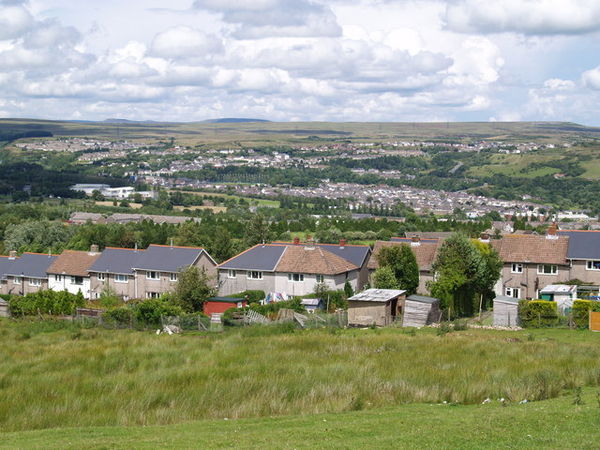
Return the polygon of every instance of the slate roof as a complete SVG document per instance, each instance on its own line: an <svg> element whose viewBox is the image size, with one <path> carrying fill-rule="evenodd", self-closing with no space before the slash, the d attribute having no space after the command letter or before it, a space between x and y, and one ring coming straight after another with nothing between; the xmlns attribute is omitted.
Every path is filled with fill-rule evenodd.
<svg viewBox="0 0 600 450"><path fill-rule="evenodd" d="M335 275L359 269L359 266L353 264L349 261L331 252L320 246L288 245L275 269L279 272L305 273L312 274Z"/></svg>
<svg viewBox="0 0 600 450"><path fill-rule="evenodd" d="M550 264L567 265L567 253L569 238L565 236L559 236L554 239L550 239L543 235L515 235L506 235L501 239L492 241L492 246L497 250L502 261L509 263L515 262L526 263Z"/></svg>
<svg viewBox="0 0 600 450"><path fill-rule="evenodd" d="M438 248L440 241L436 239L428 239L420 241L420 245L410 246L411 240L406 238L395 238L398 240L392 241L376 241L373 250L373 254L368 263L368 268L373 270L379 267L377 256L381 248L402 245L402 244L409 245L415 255L419 269L422 271L427 271L431 270Z"/></svg>
<svg viewBox="0 0 600 450"><path fill-rule="evenodd" d="M56 257L52 264L48 267L47 272L51 274L65 274L75 276L80 276L85 277L89 276L88 270L96 261L100 257L100 253L93 253L82 251L65 250L62 254Z"/></svg>
<svg viewBox="0 0 600 450"><path fill-rule="evenodd" d="M397 297L405 293L405 290L387 289L368 289L352 296L347 300L352 301L356 301L373 302L384 303Z"/></svg>
<svg viewBox="0 0 600 450"><path fill-rule="evenodd" d="M56 256L51 256L46 254L28 253L24 253L21 257L15 259L6 272L5 275L18 276L22 276L32 278L47 278L47 270L48 268L56 258Z"/></svg>
<svg viewBox="0 0 600 450"><path fill-rule="evenodd" d="M0 280L5 278L5 276L8 272L12 271L12 265L15 263L16 259L11 259L7 256L0 256Z"/></svg>
<svg viewBox="0 0 600 450"><path fill-rule="evenodd" d="M106 247L98 259L93 263L89 269L89 272L100 272L126 275L130 275L134 273L133 269L144 252L143 250L140 250Z"/></svg>
<svg viewBox="0 0 600 450"><path fill-rule="evenodd" d="M193 264L200 256L204 252L203 248L154 245L150 245L141 255L133 267L136 269L169 272L178 272L182 269Z"/></svg>
<svg viewBox="0 0 600 450"><path fill-rule="evenodd" d="M252 270L272 272L275 268L286 248L286 245L258 244L237 255L218 266L221 269Z"/></svg>
<svg viewBox="0 0 600 450"><path fill-rule="evenodd" d="M314 245L338 256L350 262L360 268L363 266L366 259L371 252L370 246L364 245L351 245L347 244L342 247L338 244L325 244L319 243Z"/></svg>
<svg viewBox="0 0 600 450"><path fill-rule="evenodd" d="M569 242L567 254L567 259L600 259L600 231L588 231L562 230L557 233L562 236L569 236Z"/></svg>

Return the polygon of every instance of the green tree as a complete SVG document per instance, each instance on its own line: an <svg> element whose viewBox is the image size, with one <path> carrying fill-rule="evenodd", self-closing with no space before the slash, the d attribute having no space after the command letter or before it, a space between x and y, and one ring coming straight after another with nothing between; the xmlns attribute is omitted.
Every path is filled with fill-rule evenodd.
<svg viewBox="0 0 600 450"><path fill-rule="evenodd" d="M399 288L407 291L407 296L416 293L419 283L419 268L414 254L410 246L405 244L382 247L377 256L380 267L389 266L394 274Z"/></svg>
<svg viewBox="0 0 600 450"><path fill-rule="evenodd" d="M235 249L233 244L232 237L228 230L222 227L218 227L214 235L210 249L211 256L213 256L218 262L222 262L232 257L235 253Z"/></svg>
<svg viewBox="0 0 600 450"><path fill-rule="evenodd" d="M259 213L260 214L255 214L249 222L246 229L245 238L246 245L253 246L260 243L266 243L269 239L269 225L264 215Z"/></svg>
<svg viewBox="0 0 600 450"><path fill-rule="evenodd" d="M344 285L344 292L347 298L349 298L353 296L354 294L354 292L348 280L347 279Z"/></svg>
<svg viewBox="0 0 600 450"><path fill-rule="evenodd" d="M390 266L382 266L375 271L373 275L373 287L379 289L398 289L399 287L398 282L395 276L394 272Z"/></svg>
<svg viewBox="0 0 600 450"><path fill-rule="evenodd" d="M215 288L212 287L211 280L204 269L201 270L194 266L191 266L179 273L178 280L175 290L174 295L175 302L184 310L188 312L202 311L203 304L207 298L215 295Z"/></svg>

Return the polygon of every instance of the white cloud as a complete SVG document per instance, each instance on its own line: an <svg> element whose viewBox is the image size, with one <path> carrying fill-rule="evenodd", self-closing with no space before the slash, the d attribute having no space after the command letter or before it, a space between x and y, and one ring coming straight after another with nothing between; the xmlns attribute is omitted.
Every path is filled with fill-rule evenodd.
<svg viewBox="0 0 600 450"><path fill-rule="evenodd" d="M582 80L584 85L590 89L596 90L600 90L600 66L596 67L596 68L586 71L582 75Z"/></svg>
<svg viewBox="0 0 600 450"><path fill-rule="evenodd" d="M187 27L179 26L167 30L156 35L152 43L151 52L153 55L169 59L174 59L190 57L194 57L203 59L214 53L222 52L222 41L213 35L206 34L198 30Z"/></svg>
<svg viewBox="0 0 600 450"><path fill-rule="evenodd" d="M17 37L27 31L33 24L33 18L29 12L23 7L19 5L13 5L4 3L0 3L0 40L7 39L11 39Z"/></svg>

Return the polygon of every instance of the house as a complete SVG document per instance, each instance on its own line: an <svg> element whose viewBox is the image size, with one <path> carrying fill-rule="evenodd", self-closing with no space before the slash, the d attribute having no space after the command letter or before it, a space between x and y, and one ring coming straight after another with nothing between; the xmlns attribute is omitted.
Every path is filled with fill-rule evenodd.
<svg viewBox="0 0 600 450"><path fill-rule="evenodd" d="M293 243L277 242L270 244L259 244L241 253L218 266L219 280L219 294L225 296L249 290L260 290L279 293L289 296L303 296L313 293L318 283L324 283L332 290L342 289L347 281L355 292L361 289L368 281L368 271L367 264L371 252L370 247L359 245L348 245L342 240L339 245L330 244L302 243L297 239Z"/></svg>
<svg viewBox="0 0 600 450"><path fill-rule="evenodd" d="M204 314L210 316L213 314L221 314L231 308L242 308L248 306L247 300L241 298L225 297L211 297L204 302L203 309Z"/></svg>
<svg viewBox="0 0 600 450"><path fill-rule="evenodd" d="M139 298L137 286L135 282L135 273L133 269L137 264L137 261L144 250L107 247L89 268L91 299L98 299L104 291L114 292L118 296L127 301L134 298Z"/></svg>
<svg viewBox="0 0 600 450"><path fill-rule="evenodd" d="M430 324L440 322L442 313L440 307L440 300L436 298L413 294L406 298L404 305L402 325L404 327L415 327L419 328Z"/></svg>
<svg viewBox="0 0 600 450"><path fill-rule="evenodd" d="M562 230L557 232L561 236L568 237L568 245L567 258L570 263L570 279L575 279L580 280L585 283L589 283L596 286L600 286L600 231L578 230Z"/></svg>
<svg viewBox="0 0 600 450"><path fill-rule="evenodd" d="M435 260L439 246L441 242L439 239L422 239L417 236L410 238L393 237L391 241L376 241L373 250L373 254L368 263L368 268L371 274L380 266L377 257L381 248L402 245L409 245L415 255L419 269L419 285L416 292L423 293L428 293L428 289L427 284L433 280L433 273L432 266Z"/></svg>
<svg viewBox="0 0 600 450"><path fill-rule="evenodd" d="M353 296L348 299L348 326L384 326L392 324L402 313L405 299L405 291L392 289L368 289Z"/></svg>
<svg viewBox="0 0 600 450"><path fill-rule="evenodd" d="M168 246L164 245L150 245L135 262L133 269L135 273L135 281L138 291L138 295L142 298L157 298L162 294L173 290L178 280L179 273L188 267L193 266L205 271L211 280L216 280L216 268L217 264L204 248Z"/></svg>
<svg viewBox="0 0 600 450"><path fill-rule="evenodd" d="M48 254L26 253L17 258L16 252L10 252L10 256L6 259L2 258L4 261L3 278L4 280L1 286L3 294L10 294L23 295L36 292L40 290L48 289L48 280L47 269L57 257Z"/></svg>
<svg viewBox="0 0 600 450"><path fill-rule="evenodd" d="M88 222L95 223L104 223L105 219L103 215L98 213L80 212L73 212L70 216L68 223L80 225L80 224L84 224Z"/></svg>
<svg viewBox="0 0 600 450"><path fill-rule="evenodd" d="M520 325L520 320L518 314L519 299L509 296L497 295L493 301L493 326L510 327L515 327Z"/></svg>
<svg viewBox="0 0 600 450"><path fill-rule="evenodd" d="M523 235L517 234L505 236L501 239L492 241L492 245L498 252L503 264L501 272L501 277L495 289L497 296L505 296L520 299L539 298L539 291L548 285L569 281L572 276L567 256L569 237L557 235L555 227L550 227L547 235Z"/></svg>
<svg viewBox="0 0 600 450"><path fill-rule="evenodd" d="M86 300L92 298L91 293L91 278L89 272L90 268L100 256L97 245L92 245L89 252L81 251L66 250L61 254L57 256L47 270L48 278L48 288L55 291L66 291L76 295L80 291Z"/></svg>

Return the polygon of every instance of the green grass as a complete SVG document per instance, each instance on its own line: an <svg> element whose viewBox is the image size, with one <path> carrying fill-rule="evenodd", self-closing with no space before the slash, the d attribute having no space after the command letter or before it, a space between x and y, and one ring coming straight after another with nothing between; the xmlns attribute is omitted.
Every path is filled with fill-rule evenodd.
<svg viewBox="0 0 600 450"><path fill-rule="evenodd" d="M437 336L434 330L420 330L414 336L402 329L289 331L288 327L259 327L231 330L221 335L196 334L179 336L157 336L152 333L79 328L69 323L35 323L1 320L0 335L3 343L0 354L0 430L15 431L60 427L164 425L204 419L245 418L346 412L361 408L372 409L410 403L452 403L479 404L483 399L504 397L514 402L558 397L565 389L600 385L600 335L585 331L551 330L512 332L473 330Z"/></svg>
<svg viewBox="0 0 600 450"><path fill-rule="evenodd" d="M270 418L231 420L219 419L191 422L167 426L131 427L92 427L43 430L15 433L0 433L0 448L257 448L490 448L572 448L591 449L598 448L598 428L600 424L600 411L596 390L585 389L580 396L581 404L575 404L576 393L571 392L556 399L524 404L511 404L504 406L496 399L486 405L417 404L335 414L300 415Z"/></svg>

